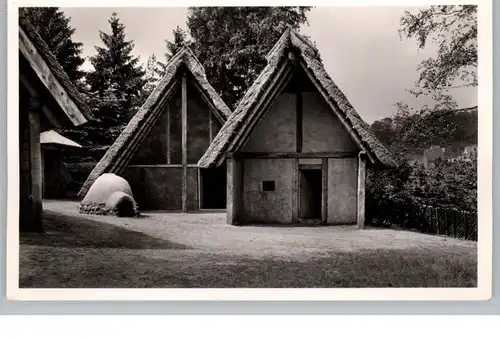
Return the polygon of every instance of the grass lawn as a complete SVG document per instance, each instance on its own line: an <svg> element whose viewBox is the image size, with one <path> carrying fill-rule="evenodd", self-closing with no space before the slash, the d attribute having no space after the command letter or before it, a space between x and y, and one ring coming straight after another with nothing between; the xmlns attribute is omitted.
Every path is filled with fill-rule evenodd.
<svg viewBox="0 0 500 338"><path fill-rule="evenodd" d="M450 250L446 250L437 245L396 249L364 249L349 251L330 250L320 255L315 255L305 260L298 260L288 257L254 257L236 252L229 254L225 251L209 250L150 236L144 233L98 221L45 212L44 221L47 235L21 234L20 259L20 287L55 288L106 288L135 287L139 288L168 287L327 287L477 287L477 266L476 251L468 247L457 246Z"/></svg>

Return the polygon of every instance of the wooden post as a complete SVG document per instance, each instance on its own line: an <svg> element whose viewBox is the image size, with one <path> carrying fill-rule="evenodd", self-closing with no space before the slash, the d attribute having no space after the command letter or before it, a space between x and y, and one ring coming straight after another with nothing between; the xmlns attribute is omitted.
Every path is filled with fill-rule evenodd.
<svg viewBox="0 0 500 338"><path fill-rule="evenodd" d="M198 167L197 170L197 176L198 187L197 191L198 201L198 209L202 209L203 205L202 204L203 195L202 186L202 181L201 168Z"/></svg>
<svg viewBox="0 0 500 338"><path fill-rule="evenodd" d="M183 72L182 77L182 109L181 113L182 133L182 212L185 213L187 212L187 93L186 74L187 73Z"/></svg>
<svg viewBox="0 0 500 338"><path fill-rule="evenodd" d="M300 189L300 177L299 160L300 159L297 158L293 159L294 165L294 171L292 179L292 222L296 223L297 222L298 222L299 215L299 211Z"/></svg>
<svg viewBox="0 0 500 338"><path fill-rule="evenodd" d="M46 190L45 168L45 162L46 150L45 150L41 148L41 168L42 186L42 199L45 198Z"/></svg>
<svg viewBox="0 0 500 338"><path fill-rule="evenodd" d="M171 156L170 141L171 136L170 131L170 122L171 118L170 113L170 102L167 102L166 109L167 118L166 125L166 134L167 141L166 139L167 155L167 164L171 164Z"/></svg>
<svg viewBox="0 0 500 338"><path fill-rule="evenodd" d="M328 206L328 158L323 158L322 161L322 207L321 220L323 224L327 224Z"/></svg>
<svg viewBox="0 0 500 338"><path fill-rule="evenodd" d="M365 220L365 172L366 158L364 152L360 152L358 159L358 167L357 202L357 225L358 229L363 229Z"/></svg>
<svg viewBox="0 0 500 338"><path fill-rule="evenodd" d="M302 93L299 91L297 91L296 96L296 149L297 153L303 152L302 151L302 139L303 133L302 129L303 113Z"/></svg>
<svg viewBox="0 0 500 338"><path fill-rule="evenodd" d="M237 225L241 220L242 195L243 173L241 160L237 160L233 158L227 158L227 203L226 207L227 219L227 223L233 225Z"/></svg>
<svg viewBox="0 0 500 338"><path fill-rule="evenodd" d="M468 213L460 211L462 212L459 212L463 214L464 226L464 239L467 240L468 240L469 234L469 226L468 217Z"/></svg>
<svg viewBox="0 0 500 338"><path fill-rule="evenodd" d="M28 112L29 129L30 139L30 165L31 187L31 193L33 216L33 230L37 232L43 232L42 219L42 158L40 140L40 117L39 109L32 106Z"/></svg>

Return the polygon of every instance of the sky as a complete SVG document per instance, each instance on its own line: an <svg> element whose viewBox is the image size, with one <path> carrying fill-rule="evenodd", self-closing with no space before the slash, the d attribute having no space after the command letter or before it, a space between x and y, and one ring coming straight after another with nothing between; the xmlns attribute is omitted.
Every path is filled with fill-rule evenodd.
<svg viewBox="0 0 500 338"><path fill-rule="evenodd" d="M417 7L361 7L315 7L308 14L309 24L302 27L300 32L310 37L316 44L319 50L326 70L332 79L343 92L362 118L368 123L395 114L395 102L402 101L413 107L418 107L424 104L432 105L433 101L428 98L415 99L407 90L413 88L419 74L417 68L421 61L436 55L436 46L431 45L419 51L414 40L401 39L398 33L400 17L407 11L416 11ZM110 28L108 20L113 12L117 12L121 21L125 26L125 31L128 40L133 40L135 46L133 52L145 66L148 57L154 54L161 59L166 51L165 39L173 39L172 31L178 26L186 29L187 8L174 7L146 8L74 8L61 8L71 20L71 26L76 29L72 39L83 43L83 56L88 57L96 53L94 46L102 46L99 36L99 30L109 32ZM468 107L477 105L477 88L461 88L452 92L459 107ZM88 60L83 67L91 67Z"/></svg>

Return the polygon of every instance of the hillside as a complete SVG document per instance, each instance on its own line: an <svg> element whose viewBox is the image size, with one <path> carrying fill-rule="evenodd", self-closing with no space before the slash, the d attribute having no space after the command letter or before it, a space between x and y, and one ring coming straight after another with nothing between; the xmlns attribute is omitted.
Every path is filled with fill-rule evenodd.
<svg viewBox="0 0 500 338"><path fill-rule="evenodd" d="M424 149L428 148L433 145L445 148L448 156L458 155L462 152L466 146L477 144L478 130L478 107L473 107L451 110L441 110L418 114L414 114L381 119L374 122L371 127L376 136L390 149L401 151L408 157L414 156L422 154Z"/></svg>

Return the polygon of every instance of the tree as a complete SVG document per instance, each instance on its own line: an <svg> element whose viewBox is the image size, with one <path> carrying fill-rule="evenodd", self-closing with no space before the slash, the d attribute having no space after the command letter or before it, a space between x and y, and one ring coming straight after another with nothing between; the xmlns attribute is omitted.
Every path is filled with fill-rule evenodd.
<svg viewBox="0 0 500 338"><path fill-rule="evenodd" d="M163 63L160 62L154 54L149 57L146 66L145 75L145 79L144 92L147 97L154 89L164 74L164 68L162 68Z"/></svg>
<svg viewBox="0 0 500 338"><path fill-rule="evenodd" d="M288 24L298 30L301 24L307 23L306 13L310 10L310 7L190 7L187 22L193 48L204 67L212 85L230 107L234 108L237 102L252 83L266 64L265 56L276 42Z"/></svg>
<svg viewBox="0 0 500 338"><path fill-rule="evenodd" d="M459 87L477 87L477 5L439 5L420 10L416 13L405 12L400 21L401 23L400 36L407 38L413 38L417 40L418 49L424 49L431 40L439 45L437 56L423 61L419 66L420 75L416 83L416 89L411 92L417 96L423 94L431 94L441 100L448 90Z"/></svg>
<svg viewBox="0 0 500 338"><path fill-rule="evenodd" d="M371 130L380 141L387 145L389 145L393 143L397 135L394 129L393 124L393 120L388 117L380 120L375 121L371 126Z"/></svg>
<svg viewBox="0 0 500 338"><path fill-rule="evenodd" d="M90 85L90 91L95 98L104 100L105 98L113 97L113 105L107 107L111 109L100 109L98 116L104 116L118 123L124 123L141 103L142 99L141 91L145 83L144 77L145 73L141 66L138 63L140 58L132 56L132 51L134 47L133 41L126 41L125 27L120 21L116 13L113 13L111 17L108 21L111 27L111 33L99 32L100 37L105 47L95 47L97 54L91 57L90 60L94 70L90 72L87 77L88 84Z"/></svg>
<svg viewBox="0 0 500 338"><path fill-rule="evenodd" d="M85 73L81 68L85 60L82 56L82 43L73 41L72 36L76 30L70 26L71 18L67 18L59 8L55 7L24 7L19 10L20 17L25 17L34 27L43 40L46 42L50 50L72 81L81 88L83 86L82 79Z"/></svg>
<svg viewBox="0 0 500 338"><path fill-rule="evenodd" d="M185 44L190 45L191 43L188 38L188 34L181 28L178 25L175 30L173 30L174 39L173 42L166 40L165 40L167 47L167 53L165 53L165 57L168 62L184 45Z"/></svg>
<svg viewBox="0 0 500 338"><path fill-rule="evenodd" d="M373 132L396 156L401 155L404 159L409 155L421 155L423 150L433 145L436 145L447 148L447 153L451 154L462 151L465 146L477 144L477 127L478 119L476 106L468 109L444 108L434 108L423 107L419 109L413 109L404 103L398 102L396 105L397 111L392 118L385 118L374 122L371 126Z"/></svg>

